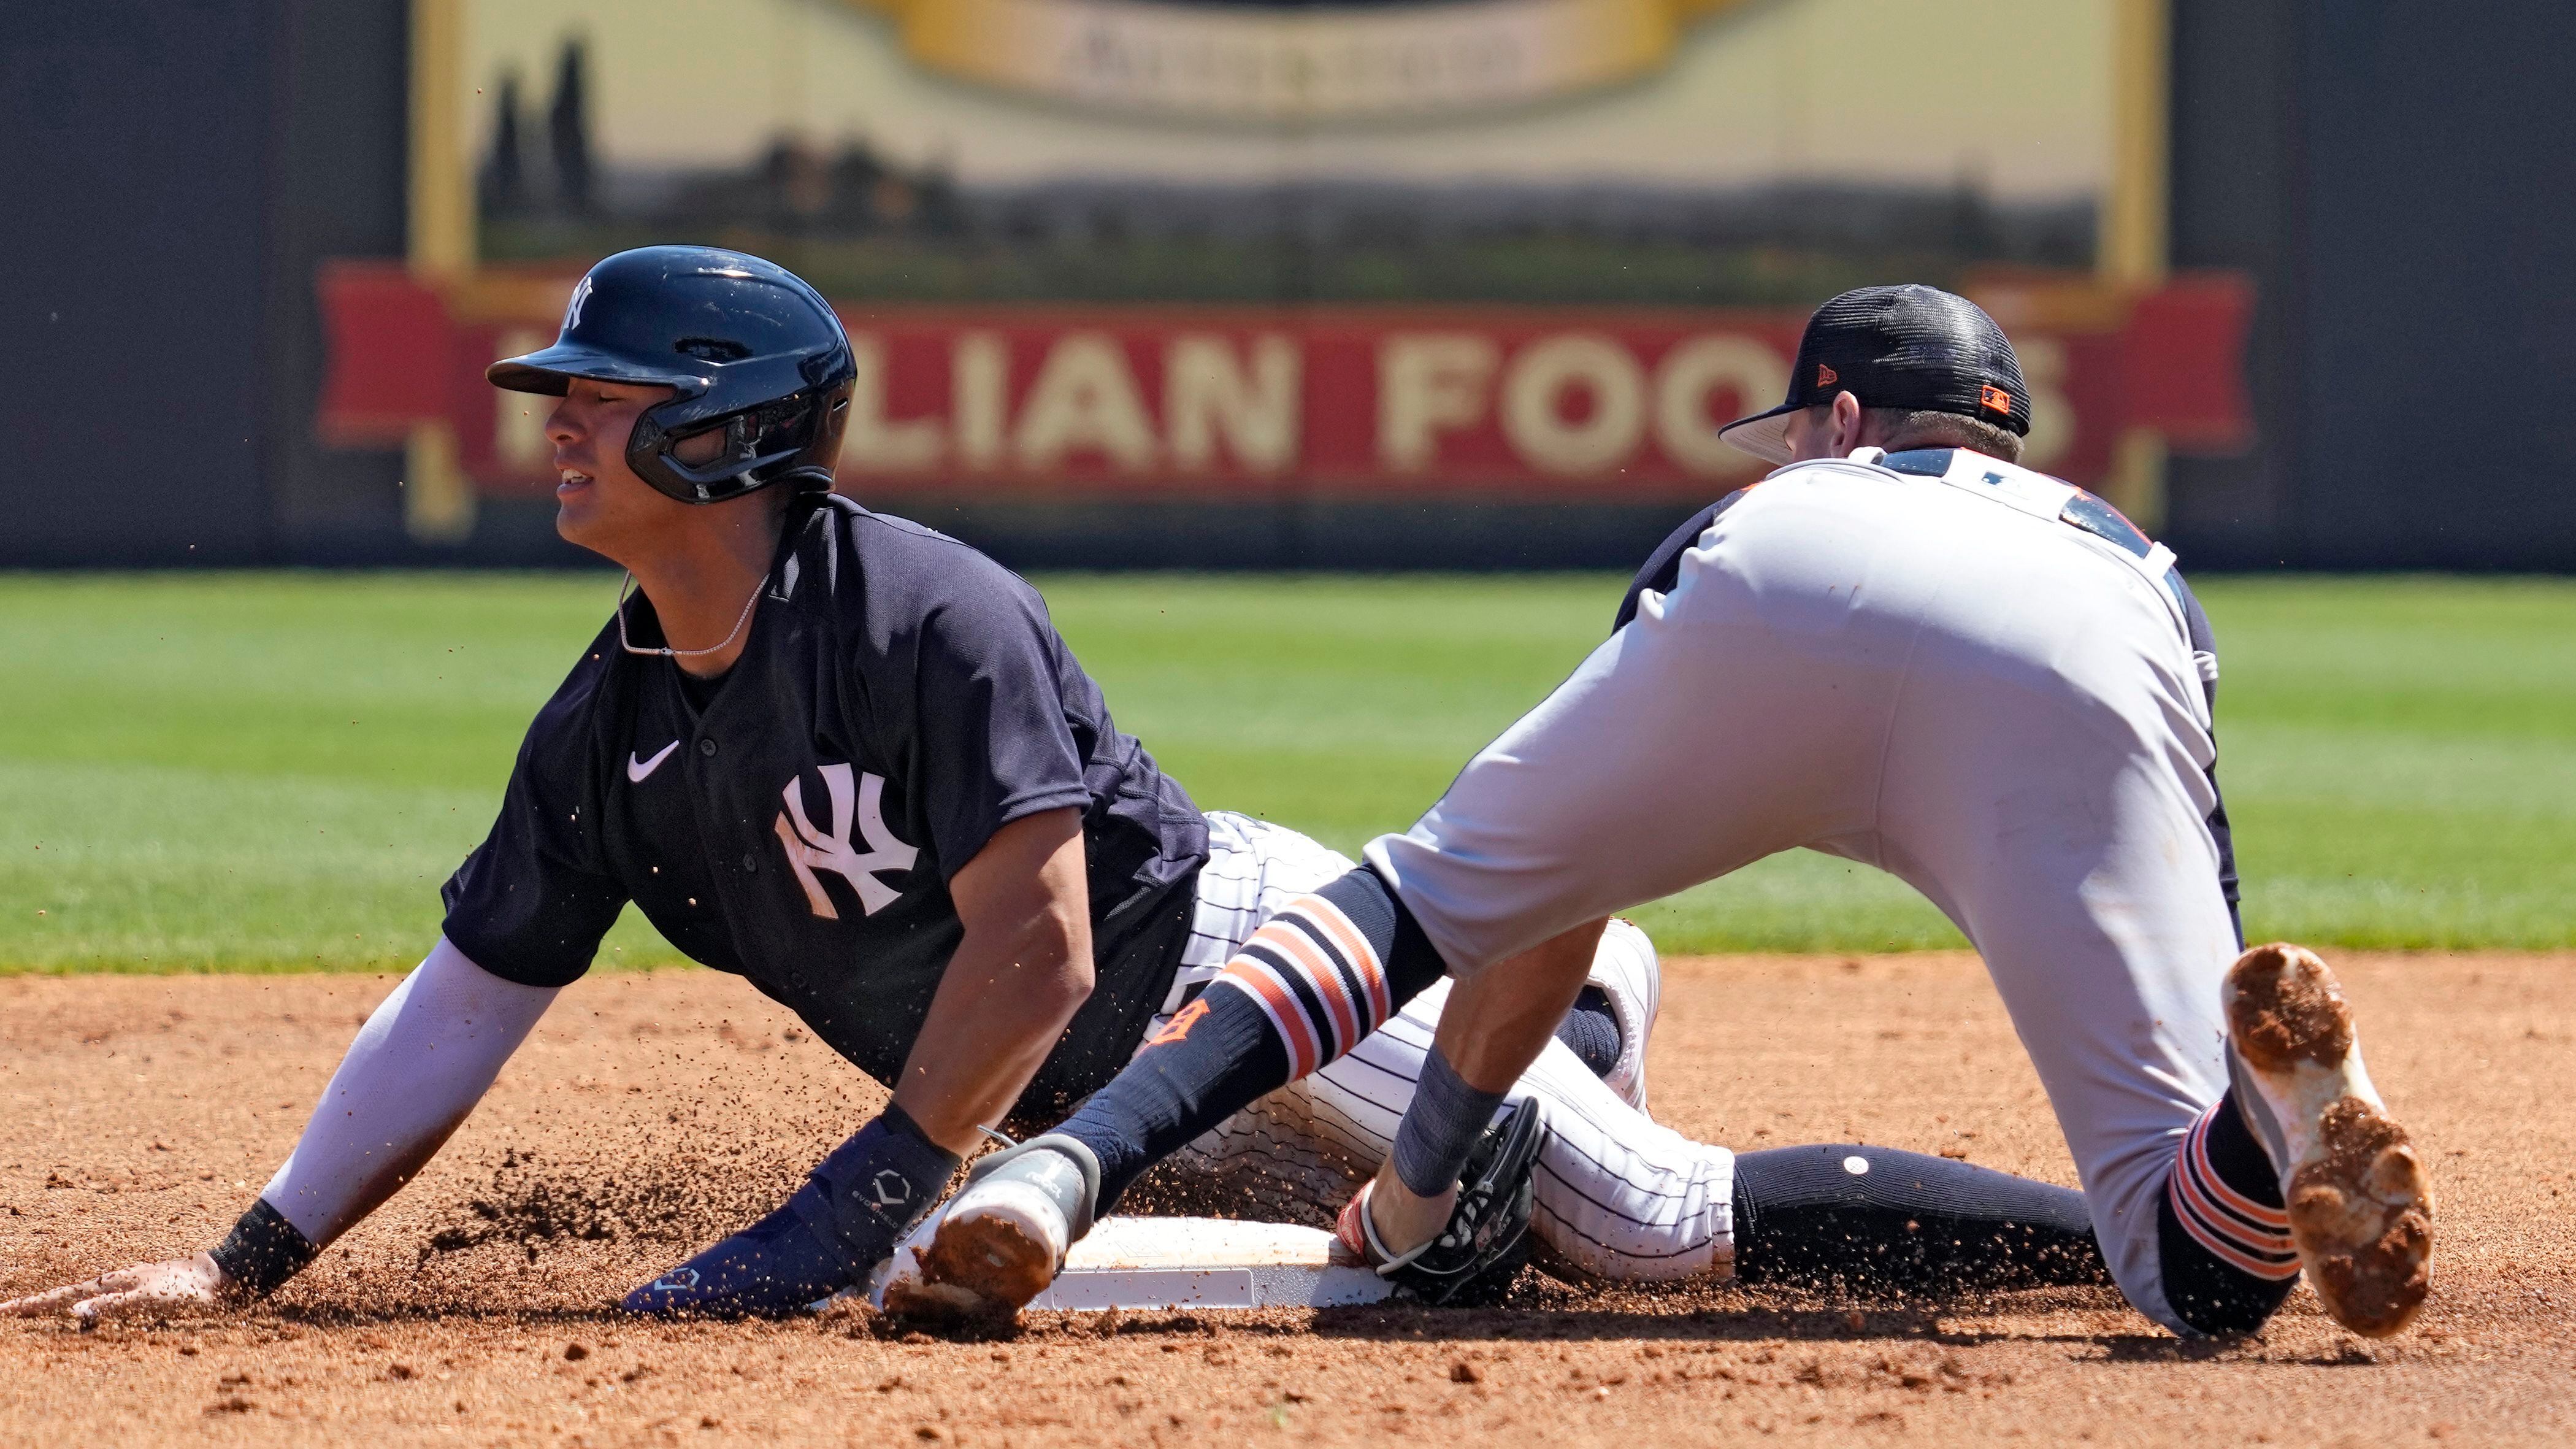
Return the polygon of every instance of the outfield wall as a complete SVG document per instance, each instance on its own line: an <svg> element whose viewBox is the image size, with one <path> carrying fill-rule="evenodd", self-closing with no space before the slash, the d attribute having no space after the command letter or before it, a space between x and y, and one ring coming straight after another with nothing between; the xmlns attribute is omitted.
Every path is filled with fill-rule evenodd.
<svg viewBox="0 0 2576 1449"><path fill-rule="evenodd" d="M745 164L679 155L619 170L647 141L589 136L659 72L572 0L513 7L473 0L178 7L113 1L17 18L0 60L0 203L32 261L0 294L0 329L23 366L0 400L0 565L570 562L550 532L533 429L473 380L487 357L543 335L579 262L614 244L698 233L773 250L826 285L878 367L844 486L1036 567L1541 567L1627 563L1691 508L1749 475L1708 433L1782 377L1803 308L1848 281L1900 273L1967 288L2006 319L2048 404L2039 460L2140 513L2196 567L2576 569L2576 464L2549 402L2574 383L2576 200L2545 184L2576 139L2576 104L2547 65L2576 35L2576 11L2516 0L2467 27L2407 11L2114 0L2032 9L2024 52L1997 38L1976 53L1995 117L2064 112L2059 159L1978 172L1968 141L1916 143L1881 120L1817 121L1789 29L1923 16L1866 0L1618 0L1620 14L1666 16L1575 66L1445 75L1415 92L1356 71L1324 115L1232 115L1259 96L1048 70L1043 49L978 52L900 3L776 3L815 54L887 58L864 141L781 141ZM1789 98L1715 102L1694 154L1643 154L1619 115L1696 106L1717 82ZM1124 181L987 159L1132 140L1157 179ZM1250 2L1193 10L1205 34L1311 46ZM1400 0L1369 8L1414 45L1460 42ZM817 89L818 60L786 82L809 117L848 122ZM514 140L485 115L502 80L528 88ZM2118 43L2109 60L2069 43L2090 24ZM1561 167L1590 154L1600 184L1569 189ZM1878 146L1894 179L1851 181Z"/></svg>

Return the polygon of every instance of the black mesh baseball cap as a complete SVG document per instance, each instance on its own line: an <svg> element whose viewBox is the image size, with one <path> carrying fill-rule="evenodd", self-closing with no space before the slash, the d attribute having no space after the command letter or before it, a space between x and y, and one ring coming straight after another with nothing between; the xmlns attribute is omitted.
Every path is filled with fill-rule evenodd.
<svg viewBox="0 0 2576 1449"><path fill-rule="evenodd" d="M1786 436L1791 416L1803 408L1831 403L1839 392L1851 391L1863 406L1950 412L1970 417L2027 436L2031 405L2015 353L2000 327L1979 307L1962 297L1917 283L1856 289L1829 300L1812 315L1801 341L1786 400L1780 406L1730 423L1720 432L1730 443L1775 465L1791 461Z"/></svg>

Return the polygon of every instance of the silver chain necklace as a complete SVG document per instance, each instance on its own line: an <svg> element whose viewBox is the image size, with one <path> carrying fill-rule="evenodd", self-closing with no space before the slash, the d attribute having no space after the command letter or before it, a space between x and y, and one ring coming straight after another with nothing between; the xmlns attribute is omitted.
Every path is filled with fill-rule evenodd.
<svg viewBox="0 0 2576 1449"><path fill-rule="evenodd" d="M624 607L636 585L631 571L626 571L619 590L615 612L619 630L621 648L628 653L642 656L678 659L702 656L720 652L733 644L747 624L766 585L765 578L756 586L731 631L718 644L698 649L678 649L667 647L639 647L632 644L628 634Z"/></svg>

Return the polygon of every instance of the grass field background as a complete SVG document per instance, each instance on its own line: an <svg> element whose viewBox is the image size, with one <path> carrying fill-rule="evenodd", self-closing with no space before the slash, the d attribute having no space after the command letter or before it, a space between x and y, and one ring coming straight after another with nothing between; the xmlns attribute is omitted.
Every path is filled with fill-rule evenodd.
<svg viewBox="0 0 2576 1449"><path fill-rule="evenodd" d="M607 614L610 575L0 575L0 970L386 969L416 961L438 928L437 885L487 829L524 724ZM2576 944L2576 580L2215 579L2201 588L2221 636L2221 777L2238 825L2251 933L2371 947L2549 947ZM1336 578L1118 576L1041 578L1062 630L1103 685L1115 712L1205 804L1292 823L1344 849L1412 820L1476 748L1542 695L1604 634L1621 582L1610 577ZM1667 950L1873 950L1958 944L1939 916L1895 881L1826 857L1795 852L1638 913ZM610 939L612 961L665 962L675 954L631 912Z"/></svg>

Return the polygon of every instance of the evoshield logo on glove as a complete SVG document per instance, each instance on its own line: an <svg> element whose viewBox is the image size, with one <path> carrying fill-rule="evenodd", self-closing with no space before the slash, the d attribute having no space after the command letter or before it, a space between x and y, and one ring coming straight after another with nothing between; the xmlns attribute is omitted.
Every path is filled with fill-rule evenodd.
<svg viewBox="0 0 2576 1449"><path fill-rule="evenodd" d="M837 762L819 767L831 804L828 830L816 830L806 811L801 779L791 777L782 791L786 809L775 820L775 830L816 917L838 920L838 912L814 872L819 869L840 874L858 894L865 914L872 915L899 898L900 892L878 880L876 871L910 871L918 858L918 849L894 836L883 820L881 806L885 777L872 773L859 773L854 792L852 765ZM867 849L864 855L853 850L849 839L855 824Z"/></svg>

